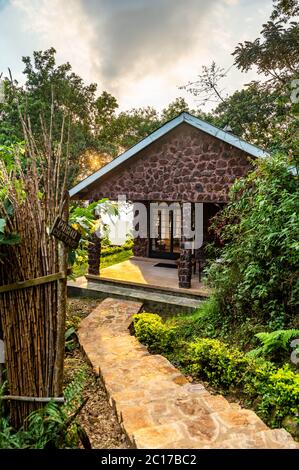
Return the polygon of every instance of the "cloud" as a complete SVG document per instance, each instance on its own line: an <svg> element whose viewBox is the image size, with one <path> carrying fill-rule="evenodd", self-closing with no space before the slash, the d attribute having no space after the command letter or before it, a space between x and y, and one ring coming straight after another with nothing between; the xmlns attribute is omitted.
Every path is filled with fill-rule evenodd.
<svg viewBox="0 0 299 470"><path fill-rule="evenodd" d="M272 5L272 0L205 0L25 0L10 0L9 7L2 10L4 3L0 0L1 24L4 17L3 26L0 31L0 47L4 54L0 59L0 69L25 54L54 46L57 51L57 63L69 61L75 71L87 82L98 82L100 92L104 89L116 96L120 103L120 109L150 105L160 109L178 96L183 94L177 87L195 78L201 72L201 66L209 64L214 60L226 69L233 63L231 54L236 44L246 39L253 39L257 36L262 24L269 15ZM231 92L254 77L241 75L238 71L232 71L226 89ZM186 99L193 105L190 95L185 94ZM252 17L251 23L245 20Z"/></svg>
<svg viewBox="0 0 299 470"><path fill-rule="evenodd" d="M205 20L215 1L206 2L206 0L177 0L174 4L173 0L129 0L125 1L117 0L92 0L86 1L82 0L82 7L92 22L96 32L93 48L101 53L101 73L104 79L113 81L117 80L122 76L133 75L137 78L143 77L145 68L148 73L158 70L162 71L168 68L189 50L193 48L200 26Z"/></svg>
<svg viewBox="0 0 299 470"><path fill-rule="evenodd" d="M35 46L35 50L40 50L49 48L54 46L57 51L57 56L58 62L64 62L68 61L72 64L74 71L80 75L87 81L96 81L100 78L93 66L95 52L91 46L94 32L90 25L89 19L82 8L80 0L10 0L16 11L21 11L23 16L23 36L26 42L31 35L38 36L38 40Z"/></svg>

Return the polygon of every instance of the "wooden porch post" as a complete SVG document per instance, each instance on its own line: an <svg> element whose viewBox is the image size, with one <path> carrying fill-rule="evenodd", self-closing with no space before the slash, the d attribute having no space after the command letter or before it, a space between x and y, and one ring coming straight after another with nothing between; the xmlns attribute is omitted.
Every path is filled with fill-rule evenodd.
<svg viewBox="0 0 299 470"><path fill-rule="evenodd" d="M91 238L88 248L88 274L97 275L101 274L100 273L100 266L101 244L101 239L94 233Z"/></svg>

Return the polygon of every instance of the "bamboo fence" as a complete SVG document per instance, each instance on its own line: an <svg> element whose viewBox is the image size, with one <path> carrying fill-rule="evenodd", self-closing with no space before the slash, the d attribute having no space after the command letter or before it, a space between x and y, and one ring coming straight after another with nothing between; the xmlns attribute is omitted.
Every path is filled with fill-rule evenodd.
<svg viewBox="0 0 299 470"><path fill-rule="evenodd" d="M51 227L58 214L67 221L68 215L68 195L66 188L68 165L68 134L65 138L65 119L62 124L60 142L54 146L52 140L52 130L54 115L54 108L52 103L51 122L47 131L41 120L43 132L42 142L37 143L31 131L30 120L20 114L25 140L25 155L21 154L19 148L15 149L15 168L10 171L0 162L0 184L13 207L13 214L8 213L3 199L0 198L0 216L6 217L9 232L19 234L22 240L17 245L5 247L0 263L0 315L6 351L6 364L9 392L10 396L24 397L24 401L11 399L10 403L11 421L13 426L18 427L23 424L28 414L43 403L35 400L27 401L25 397L58 397L62 395L66 295L66 278L67 264L65 247L50 234Z"/></svg>

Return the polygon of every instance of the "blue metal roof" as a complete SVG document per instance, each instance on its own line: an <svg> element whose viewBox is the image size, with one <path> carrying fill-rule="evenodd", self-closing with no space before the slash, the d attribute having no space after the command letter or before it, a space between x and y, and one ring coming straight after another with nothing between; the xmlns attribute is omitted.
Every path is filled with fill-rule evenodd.
<svg viewBox="0 0 299 470"><path fill-rule="evenodd" d="M260 148L247 142L240 138L213 125L187 113L183 112L175 118L169 121L145 138L91 175L80 182L69 191L71 198L77 194L123 163L161 137L179 125L184 122L233 146L242 150L252 156L262 158L269 156L269 154Z"/></svg>

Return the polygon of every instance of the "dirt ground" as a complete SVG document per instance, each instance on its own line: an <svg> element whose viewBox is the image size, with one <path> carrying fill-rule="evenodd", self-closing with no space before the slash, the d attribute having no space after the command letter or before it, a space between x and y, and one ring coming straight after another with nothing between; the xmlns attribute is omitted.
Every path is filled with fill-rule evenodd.
<svg viewBox="0 0 299 470"><path fill-rule="evenodd" d="M89 398L85 406L78 417L78 421L87 433L93 448L107 448L111 449L116 448L129 448L126 438L119 425L113 409L110 407L105 390L100 380L96 378L78 347L66 355L65 364L65 383L69 382L80 368L86 368L87 374L87 378L83 392L84 398ZM69 299L68 304L68 324L74 320L74 324L78 324L80 318L86 317L98 304L99 300L86 298L82 299Z"/></svg>

